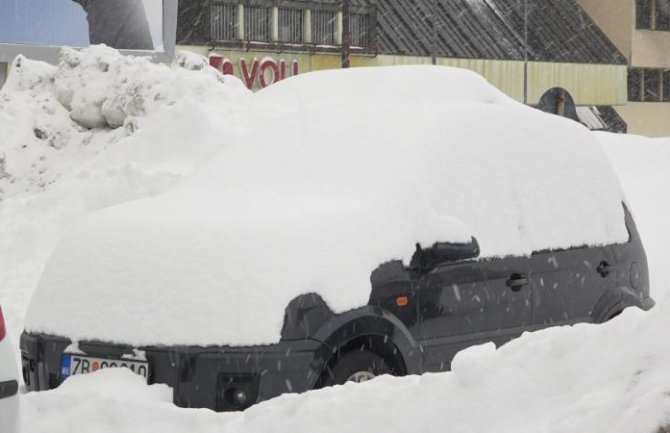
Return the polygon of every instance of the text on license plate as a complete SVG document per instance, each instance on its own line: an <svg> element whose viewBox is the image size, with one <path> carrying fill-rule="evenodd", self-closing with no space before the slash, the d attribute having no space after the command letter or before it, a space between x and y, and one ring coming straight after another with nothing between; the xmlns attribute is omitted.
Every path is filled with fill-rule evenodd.
<svg viewBox="0 0 670 433"><path fill-rule="evenodd" d="M91 357L73 354L63 354L62 361L61 376L63 380L72 375L91 373L101 369L110 368L127 368L146 379L148 376L148 363L145 361L140 361L121 359L110 359Z"/></svg>

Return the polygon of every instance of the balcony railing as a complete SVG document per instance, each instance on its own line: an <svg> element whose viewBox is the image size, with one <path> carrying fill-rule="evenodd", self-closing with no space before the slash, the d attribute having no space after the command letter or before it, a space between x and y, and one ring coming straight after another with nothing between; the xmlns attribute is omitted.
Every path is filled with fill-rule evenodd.
<svg viewBox="0 0 670 433"><path fill-rule="evenodd" d="M255 49L312 52L316 51L331 52L338 52L342 49L343 33L343 16L340 4L336 2L322 3L318 2L286 1L278 3L273 0L224 0L210 3L210 41L213 46L251 50ZM350 53L376 54L376 4L372 4L362 7L350 7Z"/></svg>

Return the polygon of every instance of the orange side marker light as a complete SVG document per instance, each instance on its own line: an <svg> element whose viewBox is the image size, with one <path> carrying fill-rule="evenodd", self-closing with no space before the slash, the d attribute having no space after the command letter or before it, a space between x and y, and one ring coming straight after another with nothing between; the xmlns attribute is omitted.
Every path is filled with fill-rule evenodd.
<svg viewBox="0 0 670 433"><path fill-rule="evenodd" d="M404 307L408 305L409 304L409 300L407 296L400 296L396 298L396 305L399 307Z"/></svg>

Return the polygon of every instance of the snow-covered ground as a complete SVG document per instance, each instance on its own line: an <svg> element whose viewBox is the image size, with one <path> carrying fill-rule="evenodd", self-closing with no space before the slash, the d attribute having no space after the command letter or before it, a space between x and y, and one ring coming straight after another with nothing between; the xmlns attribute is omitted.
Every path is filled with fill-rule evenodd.
<svg viewBox="0 0 670 433"><path fill-rule="evenodd" d="M655 433L659 426L670 421L670 345L666 342L670 319L670 268L665 263L670 253L670 139L652 140L639 137L597 134L621 179L647 250L651 273L651 290L658 306L650 312L628 311L610 323L550 329L527 335L496 350L488 344L459 353L450 373L401 378L383 377L369 383L332 388L300 395L288 395L253 407L244 413L216 414L206 410L178 409L171 404L171 391L164 385L146 386L132 372L106 371L70 379L55 391L23 395L23 433L132 432L374 432L524 432ZM119 58L114 52L95 47L83 60L70 52L58 69L26 61L0 94L0 148L5 160L0 176L0 299L15 343L22 328L27 302L56 243L76 220L100 208L164 192L194 172L244 130L249 115L241 110L250 96L234 79L223 83L208 71L188 71ZM119 85L111 96L99 89L82 92L67 80L99 82L103 69L112 73L103 78ZM79 117L77 107L86 107L86 113L99 111L100 115ZM197 67L197 59L183 58L181 63Z"/></svg>

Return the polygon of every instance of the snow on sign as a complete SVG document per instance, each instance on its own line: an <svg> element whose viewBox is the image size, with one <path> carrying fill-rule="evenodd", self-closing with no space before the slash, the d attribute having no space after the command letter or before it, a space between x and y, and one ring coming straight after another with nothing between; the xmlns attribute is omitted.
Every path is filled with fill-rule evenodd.
<svg viewBox="0 0 670 433"><path fill-rule="evenodd" d="M241 58L237 66L230 59L215 55L209 57L209 64L223 74L228 75L235 75L241 78L249 89L257 88L264 88L268 86L291 76L297 76L300 72L300 66L298 60L294 59L291 62L284 59L277 60L271 57L266 57L262 59L254 58L248 62L246 58Z"/></svg>

